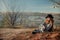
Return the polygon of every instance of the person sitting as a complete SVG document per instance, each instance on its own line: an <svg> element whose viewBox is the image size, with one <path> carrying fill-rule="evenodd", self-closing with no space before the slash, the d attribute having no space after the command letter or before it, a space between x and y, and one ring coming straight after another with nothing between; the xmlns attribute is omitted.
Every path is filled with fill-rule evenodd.
<svg viewBox="0 0 60 40"><path fill-rule="evenodd" d="M48 14L45 18L45 20L43 24L39 25L39 28L33 31L32 34L34 34L42 32L52 32L53 30L53 26L54 20L53 19L54 17L50 14Z"/></svg>

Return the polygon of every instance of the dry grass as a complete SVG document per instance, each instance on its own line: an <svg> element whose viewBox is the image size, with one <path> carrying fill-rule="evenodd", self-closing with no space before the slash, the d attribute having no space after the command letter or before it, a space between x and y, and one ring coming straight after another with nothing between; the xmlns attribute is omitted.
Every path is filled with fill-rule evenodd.
<svg viewBox="0 0 60 40"><path fill-rule="evenodd" d="M13 29L5 28L1 28L0 31L0 40L60 40L60 31L56 31L56 28L54 32L42 33L32 34L32 31L35 29L28 29L30 28L24 29Z"/></svg>

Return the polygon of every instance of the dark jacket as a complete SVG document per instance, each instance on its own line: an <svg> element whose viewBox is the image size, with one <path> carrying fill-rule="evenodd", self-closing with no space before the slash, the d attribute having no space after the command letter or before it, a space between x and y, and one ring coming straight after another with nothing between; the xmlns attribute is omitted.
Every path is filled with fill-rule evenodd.
<svg viewBox="0 0 60 40"><path fill-rule="evenodd" d="M45 28L44 31L49 32L53 31L53 25L51 26L52 25L46 26L49 25L45 23L43 24Z"/></svg>

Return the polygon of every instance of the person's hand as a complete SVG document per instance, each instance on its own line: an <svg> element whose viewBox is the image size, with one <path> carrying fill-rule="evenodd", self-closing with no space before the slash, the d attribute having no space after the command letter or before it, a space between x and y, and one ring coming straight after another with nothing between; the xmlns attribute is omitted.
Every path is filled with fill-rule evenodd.
<svg viewBox="0 0 60 40"><path fill-rule="evenodd" d="M50 25L52 26L53 25L53 21L50 21Z"/></svg>

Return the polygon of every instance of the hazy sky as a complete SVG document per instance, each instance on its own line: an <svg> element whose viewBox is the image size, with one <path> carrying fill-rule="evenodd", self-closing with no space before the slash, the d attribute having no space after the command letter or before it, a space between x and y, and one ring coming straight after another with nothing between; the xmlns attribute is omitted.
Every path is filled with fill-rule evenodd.
<svg viewBox="0 0 60 40"><path fill-rule="evenodd" d="M6 12L4 11L14 11L12 10L17 11L21 11L24 12L22 11L27 12L55 12L60 13L60 9L58 8L53 8L53 3L47 0L0 0L0 11L4 12L2 11Z"/></svg>

